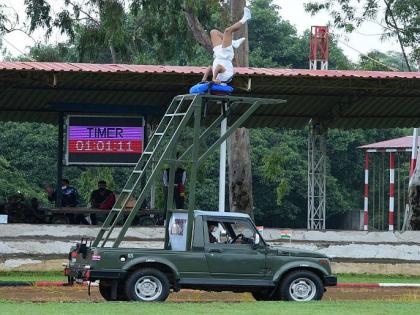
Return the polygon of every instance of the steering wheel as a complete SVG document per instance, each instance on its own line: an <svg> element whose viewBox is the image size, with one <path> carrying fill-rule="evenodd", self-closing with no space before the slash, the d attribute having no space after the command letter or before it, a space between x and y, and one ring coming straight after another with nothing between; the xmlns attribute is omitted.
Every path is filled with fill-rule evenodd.
<svg viewBox="0 0 420 315"><path fill-rule="evenodd" d="M239 237L243 238L245 236L241 233L235 236L235 237L230 240L229 244L231 244L235 243L238 239Z"/></svg>

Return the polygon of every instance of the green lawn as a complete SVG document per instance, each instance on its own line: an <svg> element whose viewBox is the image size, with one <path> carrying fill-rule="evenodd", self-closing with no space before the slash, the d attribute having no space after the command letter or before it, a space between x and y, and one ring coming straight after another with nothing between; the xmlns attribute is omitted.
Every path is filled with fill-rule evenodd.
<svg viewBox="0 0 420 315"><path fill-rule="evenodd" d="M370 275L366 274L338 274L338 282L354 282L358 283L362 282L375 283L420 283L420 276L393 275L382 275L374 274Z"/></svg>
<svg viewBox="0 0 420 315"><path fill-rule="evenodd" d="M376 282L395 283L420 283L420 276L389 275L378 275L356 274L338 274L338 282L367 282L372 283ZM60 271L55 272L0 272L0 281L67 281L67 278L62 275L64 274Z"/></svg>
<svg viewBox="0 0 420 315"><path fill-rule="evenodd" d="M21 271L23 272L15 271L10 272L0 272L0 281L67 281L67 277L65 277L61 271L39 272L33 272Z"/></svg>
<svg viewBox="0 0 420 315"><path fill-rule="evenodd" d="M175 314L209 314L213 315L220 314L224 315L229 314L289 314L298 315L303 314L318 315L348 315L360 314L363 315L374 315L419 314L420 303L410 302L340 302L320 301L322 302L301 303L279 302L253 302L231 303L164 303L158 304L120 303L18 303L0 302L0 309L2 314L29 314L33 315L42 314L73 314L77 315L84 314L99 314L103 315L110 314L152 314L157 315L162 314L166 315Z"/></svg>

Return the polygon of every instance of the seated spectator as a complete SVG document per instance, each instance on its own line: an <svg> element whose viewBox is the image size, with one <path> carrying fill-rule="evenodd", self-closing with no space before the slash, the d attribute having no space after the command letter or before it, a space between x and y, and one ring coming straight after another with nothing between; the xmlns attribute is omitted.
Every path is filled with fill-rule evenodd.
<svg viewBox="0 0 420 315"><path fill-rule="evenodd" d="M76 207L79 203L79 195L77 189L71 186L68 179L63 179L62 181L61 194L61 206L64 207ZM52 185L46 185L45 189L48 195L48 200L51 202L55 202L56 198L56 192L53 187Z"/></svg>
<svg viewBox="0 0 420 315"><path fill-rule="evenodd" d="M69 179L62 179L61 196L61 207L77 207L79 203L79 194L76 188L70 185ZM65 214L71 224L89 224L85 217L81 214L76 215L72 214ZM51 202L55 202L56 198L56 192L52 185L46 185L45 189L48 195L48 200Z"/></svg>
<svg viewBox="0 0 420 315"><path fill-rule="evenodd" d="M17 194L9 197L7 202L4 207L5 208L5 212L8 216L8 223L45 223L45 213L38 208L38 200L35 198L25 198L22 193L18 192Z"/></svg>
<svg viewBox="0 0 420 315"><path fill-rule="evenodd" d="M115 202L115 196L113 192L107 188L107 182L101 179L98 183L98 189L93 191L90 198L91 207L96 209L111 210ZM106 215L100 215L96 216L95 214L91 214L91 218L92 224L96 225L98 221L104 221Z"/></svg>

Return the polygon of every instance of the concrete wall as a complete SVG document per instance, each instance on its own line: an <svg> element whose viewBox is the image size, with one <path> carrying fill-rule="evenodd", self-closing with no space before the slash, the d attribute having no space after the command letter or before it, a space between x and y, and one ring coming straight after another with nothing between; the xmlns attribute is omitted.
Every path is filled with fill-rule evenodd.
<svg viewBox="0 0 420 315"><path fill-rule="evenodd" d="M264 238L274 245L292 247L311 250L326 254L334 259L335 272L355 272L420 274L420 231L412 231L403 233L351 231L328 231L324 232L299 230L287 230L292 236L292 242L282 239L281 235L285 230L275 229L264 229ZM61 264L66 262L66 258L71 246L83 236L94 238L100 228L87 226L50 225L8 224L0 226L0 270L18 269L23 270L37 270L62 269ZM121 246L134 247L162 248L163 244L163 227L133 227L128 231L126 240Z"/></svg>

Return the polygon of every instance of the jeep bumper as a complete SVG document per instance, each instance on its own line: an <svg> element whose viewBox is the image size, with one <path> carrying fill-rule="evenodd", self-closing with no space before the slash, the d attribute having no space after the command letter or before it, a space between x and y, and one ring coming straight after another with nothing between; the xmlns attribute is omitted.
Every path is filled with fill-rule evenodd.
<svg viewBox="0 0 420 315"><path fill-rule="evenodd" d="M85 281L92 281L104 279L121 279L125 277L127 271L115 270L93 270L84 268L66 267L63 273L70 278L73 278L76 282Z"/></svg>
<svg viewBox="0 0 420 315"><path fill-rule="evenodd" d="M337 284L337 277L332 275L328 276L324 276L323 280L324 286L336 286Z"/></svg>

